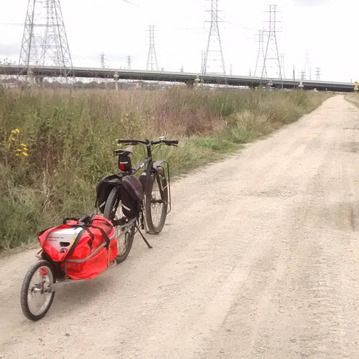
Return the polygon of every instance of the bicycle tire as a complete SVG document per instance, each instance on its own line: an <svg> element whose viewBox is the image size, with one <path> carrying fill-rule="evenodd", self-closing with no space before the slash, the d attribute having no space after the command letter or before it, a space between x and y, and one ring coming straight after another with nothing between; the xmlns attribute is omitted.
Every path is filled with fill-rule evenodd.
<svg viewBox="0 0 359 359"><path fill-rule="evenodd" d="M166 221L168 205L168 191L167 180L165 175L162 169L158 169L157 171L152 174L154 177L153 181L151 181L149 194L145 195L145 215L147 227L147 233L152 234L159 234L162 230Z"/></svg>
<svg viewBox="0 0 359 359"><path fill-rule="evenodd" d="M44 317L50 308L52 304L55 293L55 291L51 289L51 285L56 283L55 272L51 263L45 260L40 260L32 265L28 271L24 279L21 290L21 307L24 314L27 318L33 321L36 321ZM36 301L40 302L39 308L37 308Z"/></svg>
<svg viewBox="0 0 359 359"><path fill-rule="evenodd" d="M117 263L123 262L127 257L131 250L134 237L135 233L135 222L131 227L124 230L119 227L121 226L115 226L115 232L117 243L118 254L116 255L116 259ZM122 210L121 201L118 195L118 190L115 186L111 191L106 201L106 204L104 210L104 217L112 221L121 219L123 216Z"/></svg>

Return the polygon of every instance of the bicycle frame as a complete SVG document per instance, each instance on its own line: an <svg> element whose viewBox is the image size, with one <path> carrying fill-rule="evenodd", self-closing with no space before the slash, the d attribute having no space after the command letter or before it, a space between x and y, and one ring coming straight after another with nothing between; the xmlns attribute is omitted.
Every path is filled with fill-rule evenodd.
<svg viewBox="0 0 359 359"><path fill-rule="evenodd" d="M166 161L157 161L153 162L152 153L152 148L151 150L152 143L150 142L146 144L147 150L147 157L143 160L132 170L132 174L136 173L141 169L145 167L146 177L146 181L144 191L145 189L145 195L150 195L150 187L149 185L151 176L151 172L157 171L161 167L168 180L166 187L162 187L162 183L160 182L161 190L168 188L168 202L169 208L167 214L171 212L171 197L170 180L169 163ZM165 164L165 167L162 165Z"/></svg>
<svg viewBox="0 0 359 359"><path fill-rule="evenodd" d="M161 136L158 141L127 139L119 139L118 143L127 146L142 144L146 147L146 153L144 158L137 164L131 165L130 159L126 159L126 156L130 156L133 152L132 149L117 149L113 152L119 159L119 165L120 173L109 175L102 178L97 188L97 198L95 206L98 206L100 201L102 206L107 203L105 199L109 195L111 190L116 188L115 196L120 196L122 181L126 176L133 175L141 171L141 175L139 179L142 185L144 194L143 209L148 209L145 211L141 211L138 219L142 228L144 218L151 215L151 211L148 207L148 203L163 203L166 207L166 216L171 210L171 196L170 181L169 164L165 161L154 161L152 155L155 146L165 144L169 146L178 144L178 140L167 140ZM154 185L158 186L161 196L153 197L152 190ZM153 226L152 219L149 219L151 226ZM162 222L162 227L157 233L162 229L164 222ZM156 181L155 185L153 181Z"/></svg>

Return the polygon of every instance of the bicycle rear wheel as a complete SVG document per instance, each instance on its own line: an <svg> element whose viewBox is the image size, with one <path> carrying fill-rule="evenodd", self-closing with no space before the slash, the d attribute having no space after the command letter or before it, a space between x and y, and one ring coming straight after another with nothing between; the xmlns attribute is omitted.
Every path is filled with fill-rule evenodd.
<svg viewBox="0 0 359 359"><path fill-rule="evenodd" d="M52 265L47 260L40 260L29 269L24 279L21 290L21 307L24 314L30 320L36 321L44 317L48 311L52 303L55 293L53 286L56 281L54 270Z"/></svg>
<svg viewBox="0 0 359 359"><path fill-rule="evenodd" d="M160 233L164 226L167 214L168 204L168 183L164 173L162 169L159 169L154 173L150 175L155 177L151 183L151 189L145 197L145 215L148 232L150 234L156 234Z"/></svg>
<svg viewBox="0 0 359 359"><path fill-rule="evenodd" d="M132 225L128 223L128 219L123 215L121 201L118 194L118 190L115 186L111 191L106 202L104 213L104 217L115 223L120 221L122 223L115 226L115 233L117 241L117 248L118 250L116 258L117 263L123 262L127 257L131 249L135 233L135 220Z"/></svg>

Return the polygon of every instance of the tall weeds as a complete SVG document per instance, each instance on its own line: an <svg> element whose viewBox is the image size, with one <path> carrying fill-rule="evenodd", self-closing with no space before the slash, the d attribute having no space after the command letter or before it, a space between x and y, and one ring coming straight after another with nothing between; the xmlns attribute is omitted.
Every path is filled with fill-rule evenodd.
<svg viewBox="0 0 359 359"><path fill-rule="evenodd" d="M176 149L163 146L157 153L158 158L166 158L171 163L172 173L178 174L217 157L222 153L235 150L242 144L253 140L297 119L303 114L317 107L328 95L305 92L275 92L224 90L212 91L204 89L192 90L181 88L153 91L125 91L85 90L68 91L62 90L6 90L0 87L0 205L2 217L0 224L0 250L33 241L38 231L60 221L63 217L74 216L93 211L96 183L103 176L116 170L116 161L112 154L117 138L156 138L162 135L180 140L180 146ZM138 161L144 152L138 151L133 161Z"/></svg>

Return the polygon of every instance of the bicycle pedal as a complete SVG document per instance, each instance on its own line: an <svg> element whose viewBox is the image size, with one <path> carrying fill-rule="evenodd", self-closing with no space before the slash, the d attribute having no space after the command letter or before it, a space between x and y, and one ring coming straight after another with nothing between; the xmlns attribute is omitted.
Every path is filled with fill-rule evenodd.
<svg viewBox="0 0 359 359"><path fill-rule="evenodd" d="M151 231L147 231L147 234L154 235L159 234L159 232Z"/></svg>

